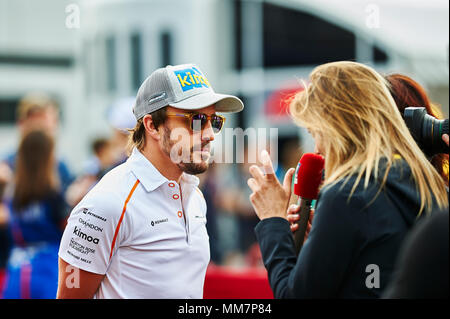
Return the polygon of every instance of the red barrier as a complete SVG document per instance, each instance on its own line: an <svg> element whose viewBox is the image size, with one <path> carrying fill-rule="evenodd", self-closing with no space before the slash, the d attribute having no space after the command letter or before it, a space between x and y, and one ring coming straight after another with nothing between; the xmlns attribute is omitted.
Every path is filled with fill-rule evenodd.
<svg viewBox="0 0 450 319"><path fill-rule="evenodd" d="M3 292L4 286L6 279L6 271L4 269L0 269L0 300L3 296Z"/></svg>
<svg viewBox="0 0 450 319"><path fill-rule="evenodd" d="M273 299L273 294L268 281L267 272L264 268L233 268L214 265L210 264L207 269L204 287L204 299Z"/></svg>

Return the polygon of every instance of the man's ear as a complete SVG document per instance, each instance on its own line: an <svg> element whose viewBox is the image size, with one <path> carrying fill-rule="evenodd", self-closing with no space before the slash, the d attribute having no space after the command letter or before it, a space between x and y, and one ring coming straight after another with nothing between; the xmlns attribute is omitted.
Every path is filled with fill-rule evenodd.
<svg viewBox="0 0 450 319"><path fill-rule="evenodd" d="M150 137L156 140L158 140L160 139L160 135L158 130L155 126L151 115L148 114L143 117L143 124L147 133L151 136Z"/></svg>

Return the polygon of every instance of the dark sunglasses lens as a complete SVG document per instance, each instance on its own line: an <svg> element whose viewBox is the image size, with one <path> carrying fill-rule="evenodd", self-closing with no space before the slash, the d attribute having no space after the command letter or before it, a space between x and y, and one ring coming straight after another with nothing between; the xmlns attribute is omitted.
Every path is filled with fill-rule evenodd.
<svg viewBox="0 0 450 319"><path fill-rule="evenodd" d="M203 129L207 122L207 116L204 114L194 114L192 117L191 127L193 131L200 131Z"/></svg>
<svg viewBox="0 0 450 319"><path fill-rule="evenodd" d="M220 117L216 115L213 115L211 118L211 125L213 129L214 132L217 133L222 129L223 123L223 118Z"/></svg>

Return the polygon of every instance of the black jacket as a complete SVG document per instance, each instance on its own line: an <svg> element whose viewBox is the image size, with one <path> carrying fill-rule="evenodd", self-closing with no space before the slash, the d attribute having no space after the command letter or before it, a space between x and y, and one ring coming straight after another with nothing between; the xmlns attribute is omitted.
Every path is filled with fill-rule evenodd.
<svg viewBox="0 0 450 319"><path fill-rule="evenodd" d="M449 212L444 213L435 213L429 218L417 224L408 235L403 244L393 280L385 292L382 298L435 299L449 299Z"/></svg>
<svg viewBox="0 0 450 319"><path fill-rule="evenodd" d="M420 209L420 198L411 179L411 170L403 160L399 160L390 170L385 186L375 199L374 198L379 188L381 177L377 180L372 177L368 187L364 189L362 179L349 201L349 195L357 176L352 176L347 183L340 182L323 188L319 194L311 230L298 258L295 253L293 237L287 220L277 217L261 220L255 230L269 278L270 284L276 298L379 298L390 280L396 259L405 236L416 220Z"/></svg>

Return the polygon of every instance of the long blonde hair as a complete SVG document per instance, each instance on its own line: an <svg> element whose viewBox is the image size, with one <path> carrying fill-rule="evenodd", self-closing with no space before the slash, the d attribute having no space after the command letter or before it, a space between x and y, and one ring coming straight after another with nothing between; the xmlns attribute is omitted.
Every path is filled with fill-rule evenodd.
<svg viewBox="0 0 450 319"><path fill-rule="evenodd" d="M448 199L444 183L412 137L388 89L386 80L373 69L360 63L344 61L325 64L317 67L311 72L309 85L305 86L305 90L297 94L290 104L290 112L297 124L319 134L326 157L325 164L325 179L323 186L335 183L342 180L348 181L352 175L358 174L350 195L350 197L364 176L364 188L368 188L371 175L378 179L380 159L386 159L386 167L379 192L383 187L396 155L401 156L411 168L412 176L421 198L420 215L424 209L431 211L433 204L433 196L440 209L448 207Z"/></svg>

